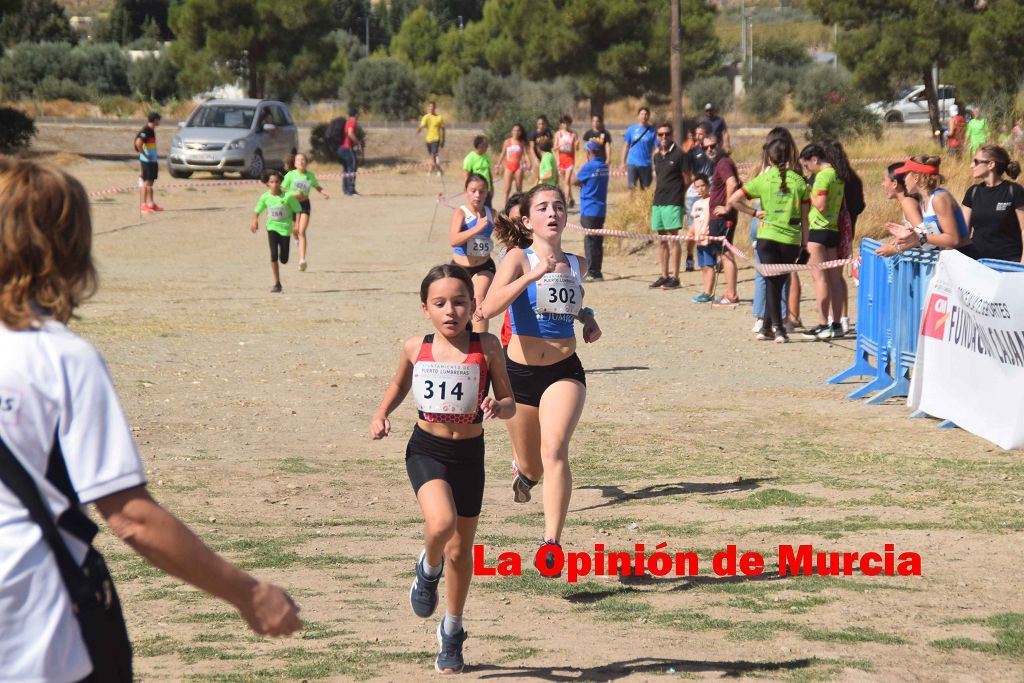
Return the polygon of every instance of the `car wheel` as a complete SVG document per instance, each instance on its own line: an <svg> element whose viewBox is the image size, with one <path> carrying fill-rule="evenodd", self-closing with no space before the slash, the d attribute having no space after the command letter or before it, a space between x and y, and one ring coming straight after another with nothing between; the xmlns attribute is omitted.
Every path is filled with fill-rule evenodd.
<svg viewBox="0 0 1024 683"><path fill-rule="evenodd" d="M885 122L889 124L898 124L904 122L902 114L898 112L889 112L885 117Z"/></svg>
<svg viewBox="0 0 1024 683"><path fill-rule="evenodd" d="M192 171L188 171L176 170L172 167L168 166L168 171L171 177L178 179L187 179L191 177L193 173Z"/></svg>
<svg viewBox="0 0 1024 683"><path fill-rule="evenodd" d="M248 179L262 179L262 175L265 167L264 160L261 152L257 151L254 155L249 165L244 174Z"/></svg>

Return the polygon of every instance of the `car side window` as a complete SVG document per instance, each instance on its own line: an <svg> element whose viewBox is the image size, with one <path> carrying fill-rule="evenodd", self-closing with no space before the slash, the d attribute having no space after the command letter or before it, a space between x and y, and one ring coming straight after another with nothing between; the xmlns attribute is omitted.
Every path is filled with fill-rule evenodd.
<svg viewBox="0 0 1024 683"><path fill-rule="evenodd" d="M291 123L286 112L279 106L272 106L271 108L273 123L277 126L287 126Z"/></svg>

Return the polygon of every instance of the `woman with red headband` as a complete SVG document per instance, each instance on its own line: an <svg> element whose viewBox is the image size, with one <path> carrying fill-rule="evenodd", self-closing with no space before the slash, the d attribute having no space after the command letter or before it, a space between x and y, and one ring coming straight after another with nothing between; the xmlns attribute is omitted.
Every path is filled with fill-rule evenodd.
<svg viewBox="0 0 1024 683"><path fill-rule="evenodd" d="M886 227L895 238L895 245L898 252L911 248L932 249L957 249L972 257L973 249L966 220L958 203L948 191L941 187L945 180L938 170L942 159L936 156L916 156L909 159L893 173L906 175L904 181L908 194L918 195L923 221L915 227L887 222Z"/></svg>

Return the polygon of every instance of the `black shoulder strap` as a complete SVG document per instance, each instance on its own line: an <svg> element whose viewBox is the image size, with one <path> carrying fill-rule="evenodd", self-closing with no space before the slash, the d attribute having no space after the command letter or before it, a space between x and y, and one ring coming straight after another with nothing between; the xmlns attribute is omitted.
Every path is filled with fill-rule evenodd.
<svg viewBox="0 0 1024 683"><path fill-rule="evenodd" d="M70 478L60 444L59 434L55 432L53 446L50 453L47 466L46 477L71 503L68 509L60 515L57 521L58 526L71 533L84 543L91 544L98 532L98 527L81 511L79 498L71 483Z"/></svg>
<svg viewBox="0 0 1024 683"><path fill-rule="evenodd" d="M0 439L0 479L16 496L27 510L31 518L41 529L43 538L54 554L64 583L73 601L78 604L88 597L87 579L71 555L42 497L31 476L2 439Z"/></svg>
<svg viewBox="0 0 1024 683"><path fill-rule="evenodd" d="M434 334L432 333L424 336L423 341L422 343L427 344L432 344L434 339Z"/></svg>

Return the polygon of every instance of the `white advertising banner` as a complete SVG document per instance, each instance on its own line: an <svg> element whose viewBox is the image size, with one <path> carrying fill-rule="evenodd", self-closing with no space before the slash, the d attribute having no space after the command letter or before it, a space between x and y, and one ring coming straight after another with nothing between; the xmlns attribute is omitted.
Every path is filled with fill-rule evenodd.
<svg viewBox="0 0 1024 683"><path fill-rule="evenodd" d="M1024 448L1024 272L1010 273L998 272L956 251L949 250L940 255L926 300L913 375L907 405L936 417L953 421L957 426L1007 449Z"/></svg>

